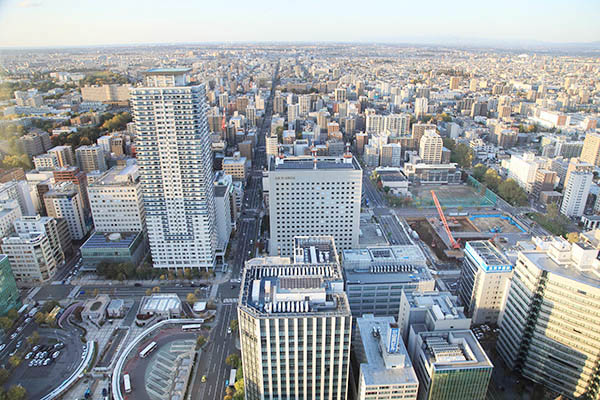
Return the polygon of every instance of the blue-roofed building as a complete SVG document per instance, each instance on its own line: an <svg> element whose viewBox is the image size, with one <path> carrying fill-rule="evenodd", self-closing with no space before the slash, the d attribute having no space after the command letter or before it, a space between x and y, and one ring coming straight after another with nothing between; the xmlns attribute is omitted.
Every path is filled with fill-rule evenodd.
<svg viewBox="0 0 600 400"><path fill-rule="evenodd" d="M459 294L464 305L466 314L470 316L473 324L497 324L504 299L512 272L513 266L504 254L489 241L481 240L467 242L465 246L464 257L460 281Z"/></svg>
<svg viewBox="0 0 600 400"><path fill-rule="evenodd" d="M101 233L95 232L81 247L81 255L83 264L89 266L95 266L101 262L118 263L124 263L129 262L135 265L139 264L147 253L147 247L142 232Z"/></svg>

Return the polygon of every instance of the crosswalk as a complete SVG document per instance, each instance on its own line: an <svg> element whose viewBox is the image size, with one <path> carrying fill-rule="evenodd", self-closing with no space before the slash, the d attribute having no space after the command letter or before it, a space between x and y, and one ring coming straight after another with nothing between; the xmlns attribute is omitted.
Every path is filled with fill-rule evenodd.
<svg viewBox="0 0 600 400"><path fill-rule="evenodd" d="M222 300L223 305L224 304L232 304L237 303L238 299L239 298L226 298Z"/></svg>

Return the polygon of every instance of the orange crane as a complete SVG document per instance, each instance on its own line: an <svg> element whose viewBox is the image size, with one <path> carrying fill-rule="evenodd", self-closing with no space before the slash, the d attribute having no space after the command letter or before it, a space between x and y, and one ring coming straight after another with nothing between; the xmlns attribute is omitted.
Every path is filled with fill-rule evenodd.
<svg viewBox="0 0 600 400"><path fill-rule="evenodd" d="M460 245L454 238L448 225L447 221L435 192L436 191L431 191L432 198L436 206L439 215L451 243L451 247L454 249L459 249Z"/></svg>

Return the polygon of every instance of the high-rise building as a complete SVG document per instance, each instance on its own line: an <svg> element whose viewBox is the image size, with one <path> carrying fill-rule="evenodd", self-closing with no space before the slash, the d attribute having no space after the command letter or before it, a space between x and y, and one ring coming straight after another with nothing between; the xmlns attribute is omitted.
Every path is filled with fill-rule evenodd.
<svg viewBox="0 0 600 400"><path fill-rule="evenodd" d="M596 166L600 166L600 134L598 133L588 132L585 136L583 148L581 154L581 160Z"/></svg>
<svg viewBox="0 0 600 400"><path fill-rule="evenodd" d="M467 312L475 325L484 324L497 324L499 319L512 271L512 265L504 255L490 241L470 241L465 244L464 258L461 272L459 294Z"/></svg>
<svg viewBox="0 0 600 400"><path fill-rule="evenodd" d="M342 249L358 247L360 207L362 188L362 169L356 160L349 153L341 157L327 157L295 156L272 159L269 166L267 184L269 195L270 239L270 254L288 256L292 254L293 238L300 235L330 235L335 238L337 246Z"/></svg>
<svg viewBox="0 0 600 400"><path fill-rule="evenodd" d="M91 145L87 146L81 146L76 149L75 152L77 163L80 169L85 172L89 172L97 170L104 171L107 169L105 154L101 146L97 145Z"/></svg>
<svg viewBox="0 0 600 400"><path fill-rule="evenodd" d="M536 172L535 180L533 185L532 196L535 200L539 200L541 193L547 191L552 191L556 185L558 183L559 179L556 172L545 169L538 169Z"/></svg>
<svg viewBox="0 0 600 400"><path fill-rule="evenodd" d="M64 182L57 185L50 191L44 195L44 201L48 216L56 218L64 218L67 222L70 234L73 240L80 240L84 238L92 227L86 223L82 199L75 185L70 182Z"/></svg>
<svg viewBox="0 0 600 400"><path fill-rule="evenodd" d="M132 109L137 132L136 147L138 164L140 168L147 227L154 266L162 268L210 268L214 266L217 237L215 227L214 183L210 138L206 116L207 107L204 85L189 86L188 69L151 69L145 75L145 86L132 89L131 94Z"/></svg>
<svg viewBox="0 0 600 400"><path fill-rule="evenodd" d="M417 119L427 114L428 112L428 99L424 97L420 97L415 99L415 105L414 107L415 115Z"/></svg>
<svg viewBox="0 0 600 400"><path fill-rule="evenodd" d="M58 160L55 154L49 153L33 156L33 162L35 169L40 170L51 170L59 166Z"/></svg>
<svg viewBox="0 0 600 400"><path fill-rule="evenodd" d="M598 376L597 367L600 362L600 314L600 286L598 262L598 249L584 243L571 244L561 238L538 240L538 250L519 251L503 314L500 335L495 349L511 370L520 372L523 376L571 399L578 398L598 399Z"/></svg>
<svg viewBox="0 0 600 400"><path fill-rule="evenodd" d="M24 216L14 221L14 227L17 235L26 234L32 232L40 232L45 234L49 240L51 252L58 266L66 260L66 256L71 254L72 250L72 243L66 220L49 217L44 217L38 215L34 216Z"/></svg>
<svg viewBox="0 0 600 400"><path fill-rule="evenodd" d="M303 95L298 97L298 103L300 107L300 115L302 116L306 116L311 110L312 99L310 95Z"/></svg>
<svg viewBox="0 0 600 400"><path fill-rule="evenodd" d="M14 230L14 221L21 217L22 213L17 200L7 200L3 201L0 201L0 237L4 237L10 235Z"/></svg>
<svg viewBox="0 0 600 400"><path fill-rule="evenodd" d="M381 152L380 156L381 158L380 162L380 166L400 167L402 162L402 155L401 148L400 144L396 143L389 143L381 146Z"/></svg>
<svg viewBox="0 0 600 400"><path fill-rule="evenodd" d="M276 94L273 99L273 112L277 114L282 114L285 110L285 98L279 94Z"/></svg>
<svg viewBox="0 0 600 400"><path fill-rule="evenodd" d="M426 291L434 290L435 282L426 264L425 256L417 245L407 244L408 245L376 246L358 249L343 250L343 266L346 291L349 297L349 303L353 315L373 314L377 316L397 315L403 292Z"/></svg>
<svg viewBox="0 0 600 400"><path fill-rule="evenodd" d="M426 130L424 136L420 139L419 150L419 155L425 164L440 164L442 157L443 141L440 135L439 135L433 130Z"/></svg>
<svg viewBox="0 0 600 400"><path fill-rule="evenodd" d="M86 214L89 212L90 207L89 203L88 184L86 173L82 171L80 171L78 167L70 166L56 168L53 172L53 179L55 184L59 184L63 182L70 182L75 185L81 197L83 206Z"/></svg>
<svg viewBox="0 0 600 400"><path fill-rule="evenodd" d="M23 136L18 139L18 143L23 153L24 153L30 156L35 156L41 154L45 152L51 148L51 144L50 137L48 132L40 131L34 131L36 132L31 132Z"/></svg>
<svg viewBox="0 0 600 400"><path fill-rule="evenodd" d="M369 313L357 319L355 331L353 335L353 353L356 363L360 365L358 375L357 400L389 400L393 399L416 400L417 396L419 383L407 351L400 335L399 328L393 317L375 317Z"/></svg>
<svg viewBox="0 0 600 400"><path fill-rule="evenodd" d="M16 309L20 308L22 304L19 291L16 285L16 283L7 255L0 254L0 315L4 315L12 309Z"/></svg>
<svg viewBox="0 0 600 400"><path fill-rule="evenodd" d="M417 123L412 125L412 137L415 142L417 150L421 139L424 135L427 130L434 130L438 129L436 124L424 123Z"/></svg>
<svg viewBox="0 0 600 400"><path fill-rule="evenodd" d="M233 184L232 177L223 173L222 171L218 171L215 175L215 199L216 221L216 228L218 241L217 245L217 249L221 251L226 250L234 224L236 212L235 207L235 203L233 199Z"/></svg>
<svg viewBox="0 0 600 400"><path fill-rule="evenodd" d="M102 233L125 232L137 232L146 231L146 224L140 176L137 164L122 166L116 166L107 171L89 186L88 191L95 230Z"/></svg>
<svg viewBox="0 0 600 400"><path fill-rule="evenodd" d="M470 330L428 331L416 331L409 341L408 349L419 381L419 400L486 400L488 385L492 374L493 366L485 352Z"/></svg>
<svg viewBox="0 0 600 400"><path fill-rule="evenodd" d="M454 76L456 77L451 77L450 80L449 86L450 90L458 90L460 85L460 77L458 77Z"/></svg>
<svg viewBox="0 0 600 400"><path fill-rule="evenodd" d="M588 162L583 162L576 158L570 160L565 180L562 204L561 202L560 212L565 215L571 217L581 217L584 213L586 204L590 191L593 179L594 166Z"/></svg>
<svg viewBox="0 0 600 400"><path fill-rule="evenodd" d="M63 167L71 166L75 165L75 160L71 146L67 145L63 145L59 146L56 146L48 150L48 154L52 154L55 155L58 163L58 166Z"/></svg>
<svg viewBox="0 0 600 400"><path fill-rule="evenodd" d="M280 257L269 257L249 260L243 270L238 307L238 316L246 400L275 399L347 399L347 393L352 320L333 238L329 237L298 237L294 239L293 259Z"/></svg>
<svg viewBox="0 0 600 400"><path fill-rule="evenodd" d="M48 237L43 232L30 232L15 236L5 237L2 241L2 252L7 255L13 275L17 282L36 283L42 283L50 281L56 273L57 263L52 250Z"/></svg>

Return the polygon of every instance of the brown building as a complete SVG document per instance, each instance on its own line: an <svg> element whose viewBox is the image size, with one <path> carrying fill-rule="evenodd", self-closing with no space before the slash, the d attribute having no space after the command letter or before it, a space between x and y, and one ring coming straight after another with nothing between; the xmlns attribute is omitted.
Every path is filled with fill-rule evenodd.
<svg viewBox="0 0 600 400"><path fill-rule="evenodd" d="M414 146L418 145L426 130L434 130L438 129L436 124L424 123L415 123L412 127L412 138L414 141Z"/></svg>
<svg viewBox="0 0 600 400"><path fill-rule="evenodd" d="M13 168L9 169L6 169L0 170L0 183L6 183L15 180L24 180L26 179L24 171L22 168Z"/></svg>
<svg viewBox="0 0 600 400"><path fill-rule="evenodd" d="M580 159L591 164L596 166L600 166L600 134L596 133L587 133L585 137Z"/></svg>
<svg viewBox="0 0 600 400"><path fill-rule="evenodd" d="M82 200L84 210L86 210L86 214L90 209L87 187L87 177L85 172L80 171L78 167L62 167L64 168L59 168L53 171L54 180L56 184L63 182L71 182L76 185L77 188Z"/></svg>
<svg viewBox="0 0 600 400"><path fill-rule="evenodd" d="M532 197L537 201L539 200L542 192L549 192L554 190L554 186L558 179L556 172L548 170L542 169L538 169L535 178L532 191Z"/></svg>

